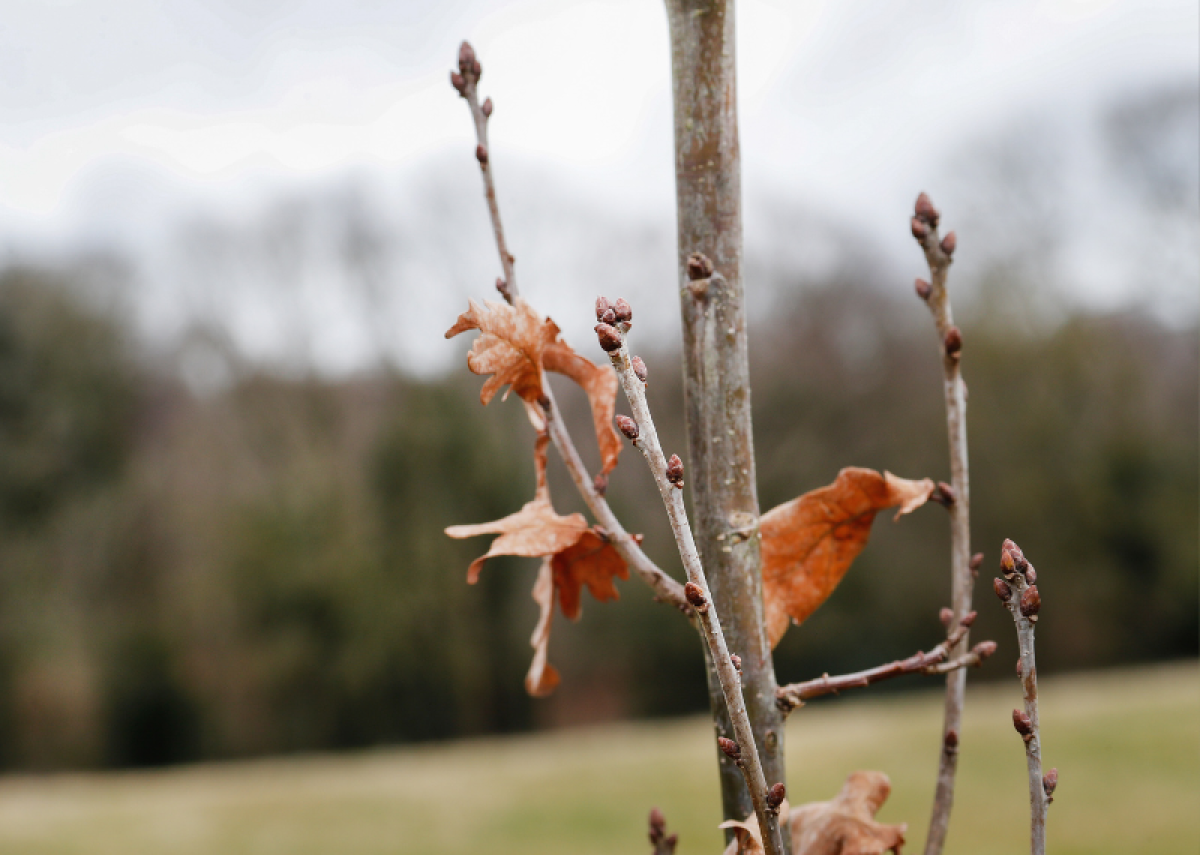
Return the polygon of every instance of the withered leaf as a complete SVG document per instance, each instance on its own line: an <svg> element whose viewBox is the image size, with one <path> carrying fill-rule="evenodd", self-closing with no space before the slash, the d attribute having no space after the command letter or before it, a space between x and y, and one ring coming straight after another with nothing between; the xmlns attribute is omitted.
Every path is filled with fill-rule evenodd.
<svg viewBox="0 0 1200 855"><path fill-rule="evenodd" d="M875 516L882 509L899 506L897 518L925 504L936 487L931 479L913 481L868 469L850 467L842 470L832 484L809 492L766 513L761 517L763 596L769 639L773 648L787 630L790 621L800 624L830 596L854 559L866 545Z"/></svg>
<svg viewBox="0 0 1200 855"><path fill-rule="evenodd" d="M761 831L755 814L751 813L744 821L729 820L721 823L718 827L722 829L733 829L734 838L727 847L723 855L764 855L765 849L762 840ZM788 801L784 800L780 807L779 818L781 830L786 829L790 811Z"/></svg>
<svg viewBox="0 0 1200 855"><path fill-rule="evenodd" d="M477 329L482 333L474 342L467 358L469 370L480 375L492 375L485 381L481 391L481 402L487 405L499 390L508 384L525 402L535 402L543 395L542 376L543 359L546 348L558 339L560 329L549 319L544 319L526 302L517 297L513 305L490 301L480 304L473 300L469 300L469 308L444 335L448 339L468 330Z"/></svg>
<svg viewBox="0 0 1200 855"><path fill-rule="evenodd" d="M535 652L525 682L527 692L533 697L543 697L551 693L560 681L559 673L548 661L548 648L554 602L554 589L553 576L550 558L544 558L532 592L533 599L540 606L540 614L530 642Z"/></svg>
<svg viewBox="0 0 1200 855"><path fill-rule="evenodd" d="M889 825L876 822L874 817L890 793L891 786L887 774L875 771L858 771L848 777L839 795L830 801L806 804L792 809L788 823L791 836L793 855L879 855L890 850L898 853L905 840L906 824Z"/></svg>
<svg viewBox="0 0 1200 855"><path fill-rule="evenodd" d="M565 617L577 621L581 612L581 599L582 589L585 584L595 600L603 602L615 600L620 597L614 583L615 578L628 579L628 568L624 560L609 541L592 529L583 533L573 545L554 555L552 560L554 585L558 592L559 605Z"/></svg>
<svg viewBox="0 0 1200 855"><path fill-rule="evenodd" d="M565 341L557 340L545 348L542 364L546 370L565 375L575 381L587 395L592 413L595 432L602 459L602 474L608 474L617 464L618 457L623 445L613 425L618 385L616 374L611 368L598 366L578 354Z"/></svg>

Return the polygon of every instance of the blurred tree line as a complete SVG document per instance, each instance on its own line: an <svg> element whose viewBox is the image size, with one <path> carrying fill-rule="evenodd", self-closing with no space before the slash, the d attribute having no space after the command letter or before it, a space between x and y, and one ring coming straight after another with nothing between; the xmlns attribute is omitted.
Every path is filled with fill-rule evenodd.
<svg viewBox="0 0 1200 855"><path fill-rule="evenodd" d="M0 760L6 768L126 766L441 738L624 715L662 715L698 710L706 703L699 645L689 627L634 580L622 584L619 604L585 603L582 622L555 628L550 655L565 677L554 698L533 702L521 689L537 609L530 598L535 562L496 558L474 588L464 584L468 562L486 549L486 540L451 541L442 529L510 514L532 495L531 432L518 405L478 406L478 380L463 369L429 382L384 369L339 380L248 371L203 394L149 357L115 315L82 298L67 274L14 266L0 273ZM1049 671L1196 655L1200 407L1196 326L1168 326L1141 314L1076 315L1050 326L1020 322L1016 281L998 268L964 327L969 392L975 546L993 567L1002 537L1016 538L1038 566L1045 606L1038 654ZM755 424L762 509L829 482L847 464L948 479L937 347L926 310L898 279L862 265L835 270L816 283L776 282L771 313L752 335ZM795 680L901 657L940 638L937 610L948 598L947 524L934 505L896 524L880 518L871 543L831 600L804 627L790 631L777 652L780 679ZM629 529L644 531L652 557L676 572L679 564L644 466L626 452L609 494ZM667 446L684 448L678 354L649 352L650 394ZM999 640L1002 651L978 677L1008 677L1016 645L984 577L977 593L982 636ZM589 419L583 397L564 387L560 393L586 457ZM556 461L550 475L560 512L581 508Z"/></svg>

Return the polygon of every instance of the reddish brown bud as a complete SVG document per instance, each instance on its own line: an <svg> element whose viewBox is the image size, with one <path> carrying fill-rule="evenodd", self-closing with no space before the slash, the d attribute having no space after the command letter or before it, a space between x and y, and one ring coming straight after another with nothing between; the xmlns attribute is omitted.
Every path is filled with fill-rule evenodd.
<svg viewBox="0 0 1200 855"><path fill-rule="evenodd" d="M1032 619L1036 617L1040 609L1041 602L1040 595L1036 586L1031 585L1030 587L1026 588L1021 597L1020 604L1020 611L1023 616Z"/></svg>
<svg viewBox="0 0 1200 855"><path fill-rule="evenodd" d="M741 753L740 746L734 741L725 737L718 737L718 744L722 752L728 757L736 762L740 761Z"/></svg>
<svg viewBox="0 0 1200 855"><path fill-rule="evenodd" d="M497 277L495 284L496 290L507 300L510 296L508 284L503 278Z"/></svg>
<svg viewBox="0 0 1200 855"><path fill-rule="evenodd" d="M939 613L939 619L943 626L948 629L953 621L953 611L947 607L943 607Z"/></svg>
<svg viewBox="0 0 1200 855"><path fill-rule="evenodd" d="M648 373L647 367L640 356L634 356L631 361L631 366L634 373L637 378L644 383L647 381Z"/></svg>
<svg viewBox="0 0 1200 855"><path fill-rule="evenodd" d="M454 89L461 95L465 97L466 81L460 73L455 71L451 71L450 76L450 80Z"/></svg>
<svg viewBox="0 0 1200 855"><path fill-rule="evenodd" d="M932 285L927 281L918 277L915 281L915 290L919 298L926 301L930 298L932 290Z"/></svg>
<svg viewBox="0 0 1200 855"><path fill-rule="evenodd" d="M1043 777L1043 789L1047 796L1051 796L1056 791L1058 780L1058 772L1056 766L1048 771Z"/></svg>
<svg viewBox="0 0 1200 855"><path fill-rule="evenodd" d="M961 618L960 625L970 628L975 621L978 615L977 611L971 610Z"/></svg>
<svg viewBox="0 0 1200 855"><path fill-rule="evenodd" d="M975 553L970 560L969 567L973 574L977 574L984 561L984 553Z"/></svg>
<svg viewBox="0 0 1200 855"><path fill-rule="evenodd" d="M481 106L481 110L485 118L490 118L494 109L492 99L488 96Z"/></svg>
<svg viewBox="0 0 1200 855"><path fill-rule="evenodd" d="M636 440L640 434L640 429L637 423L632 418L619 414L615 418L619 429L629 440Z"/></svg>
<svg viewBox="0 0 1200 855"><path fill-rule="evenodd" d="M1012 541L1005 541L1006 545L1002 550L1000 564L1000 568L1002 572L1006 577L1011 579L1016 573L1016 562L1012 551L1007 545Z"/></svg>
<svg viewBox="0 0 1200 855"><path fill-rule="evenodd" d="M947 750L952 752L956 749L959 743L959 737L958 732L954 729L949 729L944 736L944 745Z"/></svg>
<svg viewBox="0 0 1200 855"><path fill-rule="evenodd" d="M740 675L742 671L742 661L740 656L736 654L730 654L731 662L736 670Z"/></svg>
<svg viewBox="0 0 1200 855"><path fill-rule="evenodd" d="M698 252L694 252L687 258L686 267L688 278L693 281L710 278L714 271L714 266L710 259L706 256Z"/></svg>
<svg viewBox="0 0 1200 855"><path fill-rule="evenodd" d="M963 340L960 330L952 325L945 335L944 344L945 351L948 356L957 358L961 351L963 346Z"/></svg>
<svg viewBox="0 0 1200 855"><path fill-rule="evenodd" d="M948 256L952 256L956 248L957 242L956 233L953 231L949 231L943 238L940 244L942 251Z"/></svg>
<svg viewBox="0 0 1200 855"><path fill-rule="evenodd" d="M488 149L482 144L477 145L475 154L478 161L482 166L486 166L489 160Z"/></svg>
<svg viewBox="0 0 1200 855"><path fill-rule="evenodd" d="M771 786L767 794L766 800L768 807L772 810L777 810L782 804L786 796L786 788L783 783L779 782Z"/></svg>
<svg viewBox="0 0 1200 855"><path fill-rule="evenodd" d="M1033 565L1026 563L1023 574L1028 584L1032 585L1036 585L1037 577L1037 573Z"/></svg>
<svg viewBox="0 0 1200 855"><path fill-rule="evenodd" d="M606 495L608 483L608 476L601 473L596 475L593 482L593 487L595 492L602 497Z"/></svg>
<svg viewBox="0 0 1200 855"><path fill-rule="evenodd" d="M997 646L996 641L987 640L977 644L972 648L972 652L977 656L981 662L995 653Z"/></svg>
<svg viewBox="0 0 1200 855"><path fill-rule="evenodd" d="M926 222L914 216L911 221L911 230L913 237L919 241L922 241L929 236L929 227Z"/></svg>
<svg viewBox="0 0 1200 855"><path fill-rule="evenodd" d="M458 62L460 69L464 74L473 69L476 62L476 55L470 43L464 40L460 46L458 57Z"/></svg>
<svg viewBox="0 0 1200 855"><path fill-rule="evenodd" d="M622 345L622 339L618 330L612 326L606 323L600 323L595 326L595 332L597 333L600 345L605 352L611 352L619 349Z"/></svg>
<svg viewBox="0 0 1200 855"><path fill-rule="evenodd" d="M668 481L678 487L682 487L683 483L684 468L681 460L677 455L673 454L668 461L665 474Z"/></svg>
<svg viewBox="0 0 1200 855"><path fill-rule="evenodd" d="M649 818L650 836L651 842L656 842L661 839L665 831L665 826L666 820L659 808L655 807L650 810Z"/></svg>
<svg viewBox="0 0 1200 855"><path fill-rule="evenodd" d="M957 498L957 494L952 485L945 482L938 482L935 490L930 498L946 507L953 505Z"/></svg>
<svg viewBox="0 0 1200 855"><path fill-rule="evenodd" d="M666 837L664 841L667 853L674 853L678 842L678 833L672 833Z"/></svg>
<svg viewBox="0 0 1200 855"><path fill-rule="evenodd" d="M940 214L931 201L929 197L925 192L919 194L914 207L914 212L916 217L936 227L940 218Z"/></svg>
<svg viewBox="0 0 1200 855"><path fill-rule="evenodd" d="M1012 588L1003 579L996 577L993 582L993 587L996 594L1002 602L1008 602L1012 595Z"/></svg>
<svg viewBox="0 0 1200 855"><path fill-rule="evenodd" d="M1016 675L1020 680L1023 676L1022 662L1020 658L1017 659L1015 669Z"/></svg>
<svg viewBox="0 0 1200 855"><path fill-rule="evenodd" d="M624 298L618 298L613 305L613 310L619 323L629 323L632 318L632 310L630 305Z"/></svg>
<svg viewBox="0 0 1200 855"><path fill-rule="evenodd" d="M1024 737L1033 735L1033 727L1031 719L1025 712L1015 709L1012 715L1014 727L1018 733Z"/></svg>
<svg viewBox="0 0 1200 855"><path fill-rule="evenodd" d="M604 313L610 309L611 305L605 296L597 296L595 303L595 312L597 321L603 320Z"/></svg>
<svg viewBox="0 0 1200 855"><path fill-rule="evenodd" d="M606 309L602 316L600 317L600 321L611 326L615 326L617 322L617 317L614 309L610 307L611 308Z"/></svg>
<svg viewBox="0 0 1200 855"><path fill-rule="evenodd" d="M707 610L707 601L701 588L693 582L687 582L684 589L685 596L690 604L700 612Z"/></svg>

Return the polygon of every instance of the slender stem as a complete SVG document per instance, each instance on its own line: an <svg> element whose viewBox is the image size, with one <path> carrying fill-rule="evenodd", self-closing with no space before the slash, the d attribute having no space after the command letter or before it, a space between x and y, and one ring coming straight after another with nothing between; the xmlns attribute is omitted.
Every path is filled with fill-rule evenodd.
<svg viewBox="0 0 1200 855"><path fill-rule="evenodd" d="M924 251L931 275L927 302L936 326L943 368L943 384L949 441L949 455L954 499L949 505L951 532L951 607L955 626L971 608L974 576L970 567L969 472L966 416L966 388L961 375L961 337L954 325L946 283L953 245L946 252L938 238L937 215L929 203L927 219L921 220L925 233L918 241ZM954 796L958 751L949 747L951 743L957 744L965 696L966 671L960 669L948 674L945 695L942 749L929 829L924 855L940 855L944 847ZM961 653L970 641L964 634L956 653ZM918 215L923 214L919 202Z"/></svg>
<svg viewBox="0 0 1200 855"><path fill-rule="evenodd" d="M627 346L623 344L608 354L618 373L639 430L635 443L646 460L663 500L689 582L699 588L704 602L696 607L702 634L709 649L711 664L718 677L741 755L738 765L742 771L763 836L763 843L767 855L783 855L783 846L777 813L767 804L767 786L742 692L741 681L727 645L691 530L680 489L668 479L668 464L661 447L647 402L644 384L634 372Z"/></svg>
<svg viewBox="0 0 1200 855"><path fill-rule="evenodd" d="M1035 655L1035 632L1041 596L1036 587L1036 572L1014 543L1006 541L1002 557L1002 567L1011 594L1004 601L1013 618L1018 638L1020 654L1020 670L1018 675L1022 688L1026 721L1020 723L1014 710L1014 722L1025 743L1031 811L1031 855L1045 855L1045 827L1048 805L1050 800L1042 770L1037 678ZM1004 560L1005 554L1014 558L1011 563Z"/></svg>
<svg viewBox="0 0 1200 855"><path fill-rule="evenodd" d="M651 561L638 544L623 528L603 496L597 492L563 419L548 383L543 381L543 388L548 401L545 412L551 439L584 501L623 559L654 592L659 600L675 606L686 614L690 612L682 586ZM478 99L477 74L464 74L462 94L470 109L476 131L478 145L483 147L488 156L479 159L495 241L505 278L500 293L511 305L519 294L513 266L514 260L507 248L493 177L493 160L488 149L487 127L488 119Z"/></svg>
<svg viewBox="0 0 1200 855"><path fill-rule="evenodd" d="M937 675L947 673L970 666L978 666L995 651L996 645L990 641L978 643L968 652L951 658L950 653L966 634L975 614L970 613L959 625L948 633L947 638L930 651L918 652L909 658L857 672L831 677L827 674L817 679L782 686L777 692L777 703L788 713L802 705L805 700L853 688L865 687L880 681L911 674ZM953 741L957 744L957 735Z"/></svg>

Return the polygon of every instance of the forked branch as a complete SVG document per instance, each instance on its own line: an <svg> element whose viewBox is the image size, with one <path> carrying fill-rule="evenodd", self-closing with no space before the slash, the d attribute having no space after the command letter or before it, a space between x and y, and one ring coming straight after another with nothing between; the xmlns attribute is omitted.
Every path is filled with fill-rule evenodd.
<svg viewBox="0 0 1200 855"><path fill-rule="evenodd" d="M657 599L675 606L685 613L691 612L682 586L651 561L631 535L622 527L603 495L604 484L590 476L576 448L548 384L543 383L546 399L543 404L549 434L582 498L623 559L654 592ZM507 247L494 183L492 158L488 147L487 126L493 110L490 97L480 105L477 85L482 73L482 67L471 45L464 41L460 47L457 72L451 72L451 83L469 105L475 127L477 142L476 157L482 173L491 222L504 277L496 282L496 289L511 305L519 294L514 271L514 259Z"/></svg>
<svg viewBox="0 0 1200 855"><path fill-rule="evenodd" d="M832 677L826 674L819 678L780 687L776 693L777 704L787 713L803 705L804 701L827 694L835 694L848 689L865 687L888 679L913 674L938 675L969 667L977 667L996 650L995 641L985 641L977 644L968 652L951 657L950 653L967 633L976 616L976 612L969 612L948 634L945 640L929 651L919 651L909 658L857 672ZM957 747L958 735L956 731L951 740Z"/></svg>
<svg viewBox="0 0 1200 855"><path fill-rule="evenodd" d="M1002 545L1001 568L1004 578L994 579L994 590L1013 617L1019 641L1020 655L1018 674L1024 697L1024 711L1013 709L1013 724L1025 743L1031 810L1031 855L1045 855L1045 826L1047 809L1058 780L1057 768L1053 768L1044 777L1042 772L1037 680L1034 643L1035 630L1041 603L1036 570L1025 558L1019 547L1009 539Z"/></svg>
<svg viewBox="0 0 1200 855"><path fill-rule="evenodd" d="M600 297L596 307L599 323L596 329L602 347L608 354L617 372L634 417L617 416L622 431L643 454L663 500L688 580L685 590L688 600L694 608L724 696L737 741L719 738L721 748L743 773L760 829L764 829L763 842L767 855L783 855L783 847L778 818L778 806L782 801L783 784L776 784L779 800L773 800L768 789L743 696L739 674L726 643L694 540L682 496L683 464L677 455L665 458L645 396L645 367L641 359L630 355L625 340L633 313L624 299L612 305Z"/></svg>
<svg viewBox="0 0 1200 855"><path fill-rule="evenodd" d="M971 608L974 575L972 571L969 512L969 474L966 417L966 387L961 374L962 334L954 324L946 283L948 271L957 242L955 232L950 232L940 239L938 233L939 213L925 193L917 198L911 225L912 234L924 251L930 274L930 280L917 279L916 293L928 306L935 322L943 368L943 382L949 441L952 493L947 495L951 526L951 605L954 625L960 623ZM960 732L965 690L965 671L959 669L948 675L945 701L942 750L925 855L940 855L944 847L953 801L958 753L947 748ZM957 654L964 649L969 640L964 633Z"/></svg>

